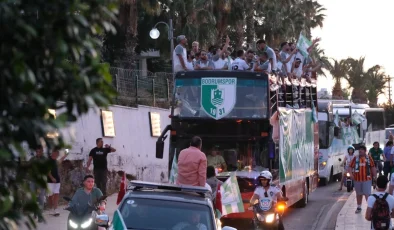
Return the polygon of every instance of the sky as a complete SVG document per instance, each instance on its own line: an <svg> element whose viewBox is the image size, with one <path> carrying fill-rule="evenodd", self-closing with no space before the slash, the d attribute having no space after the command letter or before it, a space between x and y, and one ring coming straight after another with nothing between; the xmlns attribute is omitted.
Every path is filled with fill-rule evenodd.
<svg viewBox="0 0 394 230"><path fill-rule="evenodd" d="M362 56L365 56L365 68L369 68L377 64L383 66L386 73L394 78L394 67L393 63L394 45L390 43L394 33L392 24L394 13L394 0L376 0L372 1L362 0L317 0L328 10L324 11L326 16L322 30L319 28L312 31L312 36L321 38L320 46L325 50L325 55L339 60L349 57L357 59ZM320 76L318 84L320 88L327 88L330 93L334 83L331 77L325 78ZM385 95L380 96L378 103L382 103L386 101L388 97L388 91ZM391 80L392 88L394 88L394 80ZM392 89L392 99L394 99L394 90Z"/></svg>

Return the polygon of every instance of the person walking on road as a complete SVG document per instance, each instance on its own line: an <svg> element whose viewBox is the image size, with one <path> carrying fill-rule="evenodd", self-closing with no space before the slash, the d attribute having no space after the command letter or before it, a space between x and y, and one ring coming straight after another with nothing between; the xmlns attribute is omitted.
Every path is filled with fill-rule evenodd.
<svg viewBox="0 0 394 230"><path fill-rule="evenodd" d="M57 210L60 188L60 176L58 168L58 164L57 160L59 156L59 152L60 148L56 147L55 147L52 152L50 156L49 163L51 167L51 171L48 174L48 188L49 192L48 197L49 209L53 210L52 211L51 215L57 216L60 214ZM62 163L67 156L67 152L60 160Z"/></svg>
<svg viewBox="0 0 394 230"><path fill-rule="evenodd" d="M388 193L386 193L387 185L388 181L386 176L381 175L377 179L377 191L369 197L367 201L368 205L365 215L365 219L371 222L371 230L380 229L392 229L392 223L391 218L394 218L394 197Z"/></svg>
<svg viewBox="0 0 394 230"><path fill-rule="evenodd" d="M108 167L107 169L107 156L110 152L114 152L117 150L109 145L105 145L103 149L104 142L103 144L103 138L97 138L96 140L96 144L97 146L90 151L89 155L89 159L87 163L87 170L88 170L93 159L93 163L94 167L93 172L97 187L101 190L104 195L106 195Z"/></svg>
<svg viewBox="0 0 394 230"><path fill-rule="evenodd" d="M354 181L354 187L356 192L357 206L355 213L359 213L363 210L361 208L362 200L363 196L365 196L366 201L371 193L372 181L376 175L376 171L374 162L371 156L367 155L367 150L365 146L359 146L359 156L354 157L350 164L348 171L350 173L351 177Z"/></svg>
<svg viewBox="0 0 394 230"><path fill-rule="evenodd" d="M191 139L190 147L181 151L179 155L178 162L178 174L176 183L179 185L188 185L205 187L206 182L207 164L207 159L205 154L201 150L202 145L202 141L200 137L196 136Z"/></svg>

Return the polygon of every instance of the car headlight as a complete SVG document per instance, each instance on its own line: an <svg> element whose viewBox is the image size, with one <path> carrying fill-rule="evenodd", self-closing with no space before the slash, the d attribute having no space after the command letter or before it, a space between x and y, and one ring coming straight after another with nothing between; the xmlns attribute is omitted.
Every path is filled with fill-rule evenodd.
<svg viewBox="0 0 394 230"><path fill-rule="evenodd" d="M78 225L70 219L69 222L70 227L74 228L75 229L79 228L78 227Z"/></svg>
<svg viewBox="0 0 394 230"><path fill-rule="evenodd" d="M87 228L92 224L93 220L92 218L88 218L90 219L86 221L81 225L81 228L86 229Z"/></svg>
<svg viewBox="0 0 394 230"><path fill-rule="evenodd" d="M265 218L266 223L272 223L273 222L275 218L275 214L268 214Z"/></svg>

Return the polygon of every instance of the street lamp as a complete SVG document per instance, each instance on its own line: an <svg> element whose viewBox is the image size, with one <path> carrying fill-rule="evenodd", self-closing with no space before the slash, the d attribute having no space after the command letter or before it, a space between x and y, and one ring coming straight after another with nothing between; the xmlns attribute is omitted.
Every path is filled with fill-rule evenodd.
<svg viewBox="0 0 394 230"><path fill-rule="evenodd" d="M160 32L159 31L156 27L160 24L163 24L167 26L168 30L168 39L170 42L171 56L172 64L172 68L173 80L174 78L174 62L173 58L174 46L173 27L173 24L172 19L169 19L169 23L163 22L162 21L157 23L156 24L151 30L149 34L152 39L156 39L160 36Z"/></svg>

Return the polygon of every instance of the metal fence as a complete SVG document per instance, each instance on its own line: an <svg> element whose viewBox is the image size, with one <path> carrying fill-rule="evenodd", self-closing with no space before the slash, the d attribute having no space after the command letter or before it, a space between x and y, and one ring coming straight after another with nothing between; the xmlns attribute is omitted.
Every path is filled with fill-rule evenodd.
<svg viewBox="0 0 394 230"><path fill-rule="evenodd" d="M131 106L144 105L165 108L169 108L172 91L172 73L160 72L154 73L147 71L136 70L111 67L110 72L113 77L113 83L119 95L115 99L115 104L126 106Z"/></svg>

